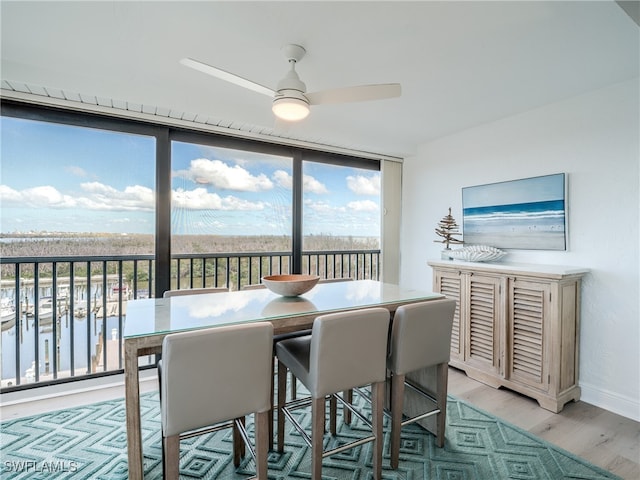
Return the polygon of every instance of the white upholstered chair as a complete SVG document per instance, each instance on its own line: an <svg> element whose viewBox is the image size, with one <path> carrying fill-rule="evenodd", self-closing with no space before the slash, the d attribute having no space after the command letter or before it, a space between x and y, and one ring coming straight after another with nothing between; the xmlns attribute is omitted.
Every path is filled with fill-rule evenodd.
<svg viewBox="0 0 640 480"><path fill-rule="evenodd" d="M333 283L349 281L353 281L353 278L347 277L337 277L339 278L321 279L320 278L319 283Z"/></svg>
<svg viewBox="0 0 640 480"><path fill-rule="evenodd" d="M303 403L299 400L286 405L286 375L288 369L307 389L311 394L312 418L312 428L311 439L302 435L303 439L311 446L312 464L312 480L320 480L322 475L322 458L346 450L364 442L373 441L373 476L375 480L381 480L382 444L382 421L386 355L390 313L384 308L370 308L353 311L323 315L315 319L311 335L283 340L275 344L278 361L278 451L282 452L284 448L284 426L285 414L297 429L303 431L289 411ZM350 442L330 451L323 451L323 440L325 428L325 402L328 395L331 399L331 409L335 413L335 393L371 384L372 399L371 436L360 441ZM332 421L331 433L335 435L336 429Z"/></svg>
<svg viewBox="0 0 640 480"><path fill-rule="evenodd" d="M253 290L264 289L267 287L263 284L262 283L258 284L249 284L242 287L241 290Z"/></svg>
<svg viewBox="0 0 640 480"><path fill-rule="evenodd" d="M208 287L204 288L194 288L190 289L170 290L165 291L162 298L167 298L177 296L190 295L199 294L214 293L229 292L229 289L226 287Z"/></svg>
<svg viewBox="0 0 640 480"><path fill-rule="evenodd" d="M298 331L275 335L273 343L274 355L275 357L275 347L278 342L288 339L311 334L311 329ZM290 383L290 395L292 400L295 400L297 396L297 384L295 376L291 376ZM342 277L344 278L320 279L318 283L332 283L348 281L352 281L353 279L349 277ZM242 287L242 290L259 290L266 289L266 285L260 283L258 284L248 284ZM270 422L270 441L269 445L270 449L273 447L273 413L272 411ZM273 384L272 387L272 397L275 398L275 389ZM348 395L350 402L352 400L351 391L345 394ZM345 408L345 415L350 416L350 411ZM275 367L272 375L275 377Z"/></svg>
<svg viewBox="0 0 640 480"><path fill-rule="evenodd" d="M226 326L167 335L163 341L162 352L163 358L159 367L163 453L163 465L166 479L177 479L179 474L179 457L180 439L228 427L233 427L234 465L239 466L241 450L239 446L246 435L242 436L245 415L254 414L255 424L255 452L252 445L248 445L255 459L258 480L267 480L268 429L269 413L271 409L271 370L273 327L269 322Z"/></svg>
<svg viewBox="0 0 640 480"><path fill-rule="evenodd" d="M441 448L444 444L445 432L448 364L450 357L451 334L456 301L451 299L442 299L402 306L397 309L393 318L389 342L389 355L387 361L387 367L391 375L391 408L392 422L391 445L391 467L398 468L401 431L402 426L436 414L436 445ZM437 367L435 397L427 395L435 405L435 409L402 421L406 374L431 366Z"/></svg>

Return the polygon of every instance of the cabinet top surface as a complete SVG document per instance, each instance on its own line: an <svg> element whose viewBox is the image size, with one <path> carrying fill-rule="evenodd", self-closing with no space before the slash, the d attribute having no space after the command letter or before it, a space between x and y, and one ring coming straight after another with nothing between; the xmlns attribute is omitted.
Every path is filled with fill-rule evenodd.
<svg viewBox="0 0 640 480"><path fill-rule="evenodd" d="M558 265L544 265L525 263L515 263L501 262L497 263L483 262L469 262L457 260L431 260L427 263L433 267L470 270L491 272L510 273L508 272L521 273L538 274L563 276L574 275L583 275L589 272L589 269L581 267Z"/></svg>

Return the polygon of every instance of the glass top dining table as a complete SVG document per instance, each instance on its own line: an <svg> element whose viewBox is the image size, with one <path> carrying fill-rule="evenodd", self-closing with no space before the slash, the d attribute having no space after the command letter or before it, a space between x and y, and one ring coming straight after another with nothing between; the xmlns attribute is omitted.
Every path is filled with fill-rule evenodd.
<svg viewBox="0 0 640 480"><path fill-rule="evenodd" d="M125 394L129 479L142 479L144 471L141 432L138 361L139 357L161 352L162 341L165 336L172 333L243 323L269 321L273 324L275 334L290 332L310 328L314 318L322 314L374 307L385 307L392 313L402 305L442 298L442 294L403 288L397 285L370 280L355 281L317 284L312 290L299 297L283 297L265 289L177 296L167 298L134 300L128 302L124 329L125 371Z"/></svg>

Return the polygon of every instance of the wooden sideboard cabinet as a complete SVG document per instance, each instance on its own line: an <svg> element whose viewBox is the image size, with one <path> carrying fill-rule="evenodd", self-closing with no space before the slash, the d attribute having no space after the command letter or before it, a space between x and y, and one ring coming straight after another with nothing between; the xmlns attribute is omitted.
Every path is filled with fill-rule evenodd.
<svg viewBox="0 0 640 480"><path fill-rule="evenodd" d="M503 386L533 398L544 408L556 413L562 410L566 402L581 398L578 383L579 320L581 279L589 270L574 267L497 263L479 263L443 260L428 262L433 270L433 290L458 300L452 334L450 365L465 371L468 376L496 388Z"/></svg>

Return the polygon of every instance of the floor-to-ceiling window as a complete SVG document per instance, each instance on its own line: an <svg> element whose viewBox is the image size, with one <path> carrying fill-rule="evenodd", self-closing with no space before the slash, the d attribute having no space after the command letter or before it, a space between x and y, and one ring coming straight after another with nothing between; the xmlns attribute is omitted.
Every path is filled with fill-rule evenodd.
<svg viewBox="0 0 640 480"><path fill-rule="evenodd" d="M183 141L172 141L171 148L171 244L172 254L227 253L226 258L200 259L182 263L170 288L182 286L222 286L233 287L259 283L263 274L290 270L290 257L274 253L292 253L292 157ZM241 252L246 256L235 256ZM173 269L179 269L176 262Z"/></svg>
<svg viewBox="0 0 640 480"><path fill-rule="evenodd" d="M303 166L302 186L303 196L303 249L308 252L325 252L310 256L308 260L307 270L328 277L366 278L376 275L378 270L377 257L347 252L376 250L380 248L381 195L380 188L380 172L377 162L327 163L320 161L304 161Z"/></svg>
<svg viewBox="0 0 640 480"><path fill-rule="evenodd" d="M2 101L0 184L0 235L2 323L2 389L15 380L41 382L122 369L122 333L128 299L161 296L167 289L224 286L234 289L260 281L261 276L271 273L317 273L326 277L378 278L380 232L380 166L378 161L297 147L192 130L107 115ZM376 251L375 257L354 253L358 249Z"/></svg>
<svg viewBox="0 0 640 480"><path fill-rule="evenodd" d="M107 259L132 255L153 255L155 224L155 138L149 135L3 115L0 119L2 135L0 177L0 255L6 259L13 257L22 261L2 265L0 276L2 385L7 387L16 377L24 376L29 382L100 372L119 367L119 345L108 351L107 344L112 337L118 338L122 319L109 313L121 298L132 298L128 289L134 273L133 263ZM140 270L137 286L148 293L149 287ZM87 261L88 257L102 257L101 261Z"/></svg>
<svg viewBox="0 0 640 480"><path fill-rule="evenodd" d="M99 166L113 176L119 175L123 181L120 186L91 181L84 182L84 189L93 189L92 195L101 201L92 203L76 191L77 203L69 203L68 212L91 211L99 229L92 229L87 222L85 231L97 232L115 224L121 227L122 241L109 244L120 253L129 252L122 244L132 248L129 253L148 253L155 256L154 271L149 275L148 296L157 296L180 282L180 276L170 261L171 256L208 250L221 252L221 242L212 242L205 236L237 237L233 244L236 251L288 251L291 255L290 264L284 268L291 272L311 271L314 263L322 260L302 259L302 251L377 249L380 245L380 162L351 156L207 133L103 116L20 105L15 102L2 102L13 122L44 118L53 129L116 130L111 134L134 137L146 134L155 142L155 172L149 169L146 183L138 182L137 171L144 166L132 157L136 149L130 139L126 154L117 155L118 160L99 162ZM112 149L87 136L87 141L77 142L92 151L84 157L87 162L97 162L101 155L109 155ZM316 264L315 271L328 276L332 270L329 266L321 271ZM79 219L69 224L79 228L83 221ZM260 281L252 274L249 282ZM351 274L337 271L332 275ZM3 225L1 233L8 232Z"/></svg>

